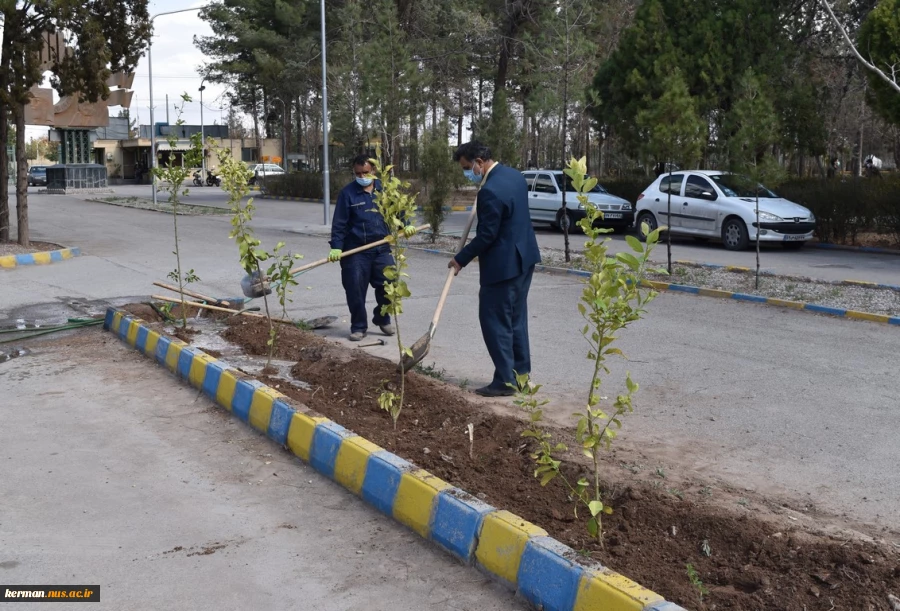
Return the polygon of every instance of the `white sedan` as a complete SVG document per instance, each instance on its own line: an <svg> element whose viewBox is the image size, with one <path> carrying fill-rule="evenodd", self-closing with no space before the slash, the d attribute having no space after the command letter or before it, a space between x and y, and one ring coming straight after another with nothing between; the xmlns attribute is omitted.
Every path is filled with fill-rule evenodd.
<svg viewBox="0 0 900 611"><path fill-rule="evenodd" d="M758 194L759 204L759 241L764 242L779 242L786 248L799 248L813 237L816 221L812 212L804 207L780 197L760 184L754 185L748 178L729 173L716 171L681 171L661 175L638 197L635 225L638 230L642 223L647 223L651 229L664 225L669 227L673 235L691 236L701 240L712 238L720 239L728 250L744 250L757 239L756 199ZM671 219L668 212L670 194L671 198Z"/></svg>

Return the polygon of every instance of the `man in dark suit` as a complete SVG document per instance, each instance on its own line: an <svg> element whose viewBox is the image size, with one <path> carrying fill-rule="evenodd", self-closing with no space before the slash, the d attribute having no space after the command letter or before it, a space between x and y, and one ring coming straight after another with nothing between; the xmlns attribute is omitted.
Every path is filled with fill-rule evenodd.
<svg viewBox="0 0 900 611"><path fill-rule="evenodd" d="M477 200L477 236L447 265L457 273L478 256L480 273L479 318L484 340L495 367L493 379L489 385L475 390L479 395L492 397L513 395L514 391L508 384L515 386L515 374L529 374L531 369L528 329L527 298L536 264L540 262L540 253L529 215L527 184L521 172L492 161L490 149L476 140L461 145L454 154L454 160L458 162L469 180L480 185Z"/></svg>

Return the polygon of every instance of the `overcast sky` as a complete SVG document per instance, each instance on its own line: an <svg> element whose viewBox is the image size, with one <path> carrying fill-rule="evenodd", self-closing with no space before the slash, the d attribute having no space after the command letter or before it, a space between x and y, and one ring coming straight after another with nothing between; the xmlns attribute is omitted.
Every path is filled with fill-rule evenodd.
<svg viewBox="0 0 900 611"><path fill-rule="evenodd" d="M169 111L171 123L176 119L172 103L179 102L181 94L187 92L194 100L185 106L183 118L188 124L200 124L199 86L202 77L198 73L198 68L205 63L205 57L193 44L193 36L213 34L207 23L199 19L197 11L157 17L154 21L154 32L152 49L153 69L154 120L158 122L166 119L166 93L169 97ZM148 60L145 53L136 67L131 110L132 118L139 118L139 124L150 124L150 106L148 72ZM225 104L224 87L208 83L203 94L205 124L221 123L227 111L219 109ZM163 12L203 6L204 2L185 2L181 0L150 0L149 11L151 16ZM26 128L26 138L45 136L49 128L39 126ZM114 107L109 114L116 115L121 108Z"/></svg>

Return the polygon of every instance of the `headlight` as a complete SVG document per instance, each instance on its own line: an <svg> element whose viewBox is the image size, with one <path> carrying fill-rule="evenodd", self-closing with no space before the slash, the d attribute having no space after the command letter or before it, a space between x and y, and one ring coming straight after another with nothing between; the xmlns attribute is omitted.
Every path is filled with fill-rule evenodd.
<svg viewBox="0 0 900 611"><path fill-rule="evenodd" d="M778 216L764 211L759 211L759 220L763 222L783 222L782 218Z"/></svg>
<svg viewBox="0 0 900 611"><path fill-rule="evenodd" d="M578 205L578 209L580 210L584 210L585 208L584 204L583 204L579 202Z"/></svg>
<svg viewBox="0 0 900 611"><path fill-rule="evenodd" d="M816 222L816 218L814 214L810 211L808 218L808 221L812 223L814 223Z"/></svg>

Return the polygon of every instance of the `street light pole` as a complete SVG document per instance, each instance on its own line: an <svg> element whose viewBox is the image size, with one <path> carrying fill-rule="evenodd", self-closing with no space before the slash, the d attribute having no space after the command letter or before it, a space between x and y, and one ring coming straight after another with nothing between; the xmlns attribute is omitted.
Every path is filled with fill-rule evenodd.
<svg viewBox="0 0 900 611"><path fill-rule="evenodd" d="M156 138L154 116L153 89L152 64L152 31L148 44L148 70L150 106L151 150L152 199L155 206L157 203L157 179L155 171L158 165L156 146ZM149 20L152 28L154 19L164 15L203 10L211 5L203 5L203 6L172 11L161 12L151 16Z"/></svg>
<svg viewBox="0 0 900 611"><path fill-rule="evenodd" d="M322 72L322 101L323 123L323 176L324 198L324 220L323 224L327 226L329 224L330 206L329 150L328 143L329 138L328 121L327 90L326 36L325 17L325 0L320 0L321 42Z"/></svg>
<svg viewBox="0 0 900 611"><path fill-rule="evenodd" d="M206 77L204 77L199 88L200 96L200 109L201 131L202 155L201 160L201 181L206 181L206 153L205 130L203 110L203 92L205 88L204 82Z"/></svg>

